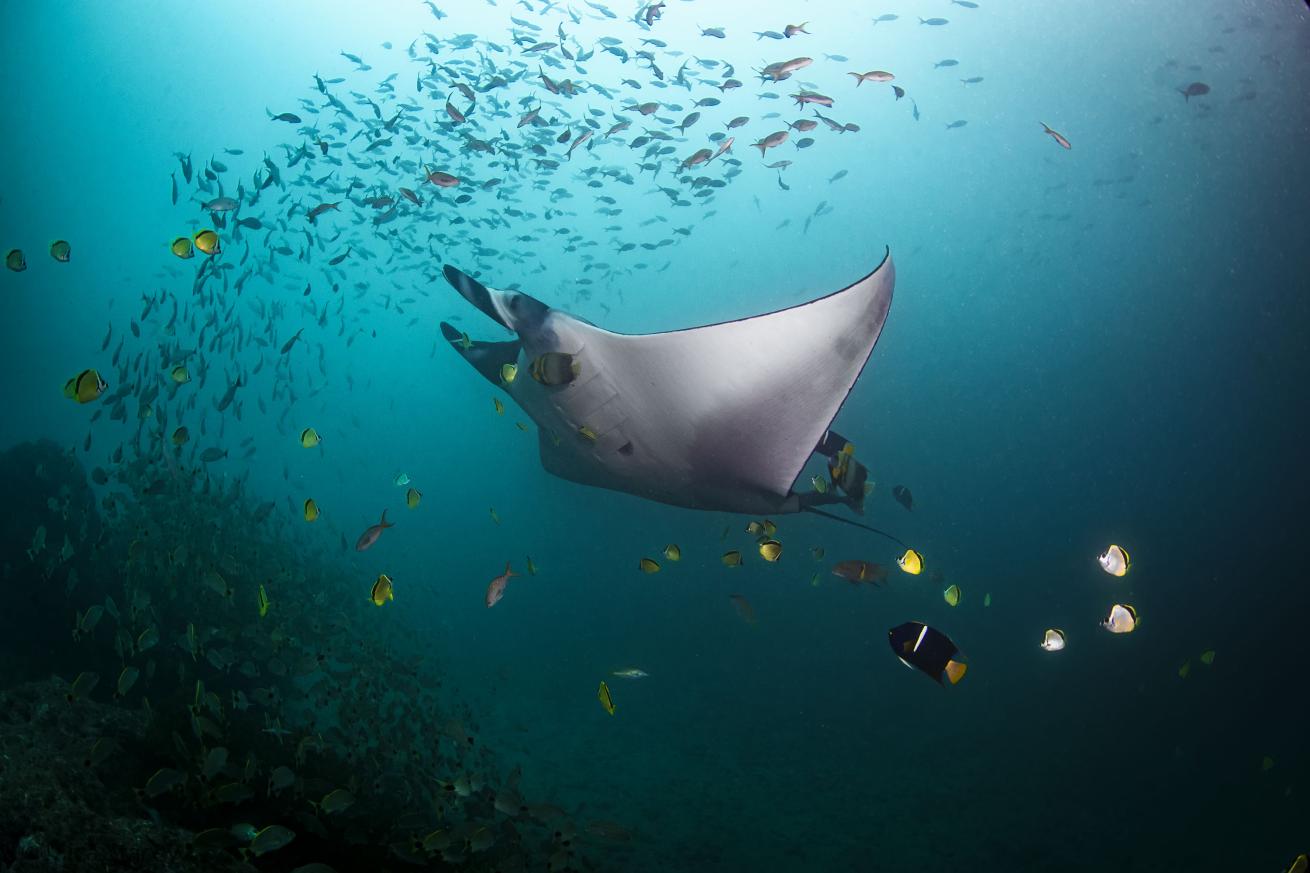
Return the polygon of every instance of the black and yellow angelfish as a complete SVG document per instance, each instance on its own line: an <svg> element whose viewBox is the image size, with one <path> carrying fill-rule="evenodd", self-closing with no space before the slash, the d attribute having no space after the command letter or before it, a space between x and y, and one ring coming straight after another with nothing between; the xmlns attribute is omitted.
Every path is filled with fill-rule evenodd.
<svg viewBox="0 0 1310 873"><path fill-rule="evenodd" d="M890 646L894 653L906 666L918 669L940 684L945 684L944 679L954 686L962 679L968 668L953 641L943 633L920 622L908 622L891 629L888 633Z"/></svg>
<svg viewBox="0 0 1310 873"><path fill-rule="evenodd" d="M873 489L868 481L868 469L854 457L855 447L849 442L844 444L841 450L828 460L829 473L833 486L851 498L857 506L861 505L864 498Z"/></svg>

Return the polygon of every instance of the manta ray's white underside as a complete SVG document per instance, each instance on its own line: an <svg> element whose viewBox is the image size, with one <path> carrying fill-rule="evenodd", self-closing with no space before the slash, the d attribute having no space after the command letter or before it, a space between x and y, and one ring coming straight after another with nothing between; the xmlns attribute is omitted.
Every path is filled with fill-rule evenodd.
<svg viewBox="0 0 1310 873"><path fill-rule="evenodd" d="M541 458L548 472L580 483L624 491L674 505L746 513L777 513L800 509L791 486L828 429L868 359L884 325L893 294L894 269L889 253L875 270L849 287L793 307L740 320L658 334L628 335L612 333L532 301L539 318L515 318L519 295L478 286L472 293L460 283L478 284L460 274L451 282L474 303L519 333L518 378L506 389L540 427ZM536 382L528 374L536 357L551 351L573 354L581 369L572 384L551 387Z"/></svg>

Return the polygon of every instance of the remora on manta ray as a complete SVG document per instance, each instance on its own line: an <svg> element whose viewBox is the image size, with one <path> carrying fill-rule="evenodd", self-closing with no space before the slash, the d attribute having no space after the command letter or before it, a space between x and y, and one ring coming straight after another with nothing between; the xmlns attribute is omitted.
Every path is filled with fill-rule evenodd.
<svg viewBox="0 0 1310 873"><path fill-rule="evenodd" d="M858 487L839 493L794 492L791 488L813 452L835 461L847 441L828 429L866 363L883 328L893 295L894 267L888 250L878 268L846 288L787 309L722 323L655 334L626 335L609 332L522 293L492 289L446 264L444 277L466 300L519 337L507 342L472 342L451 324L441 323L442 335L487 379L508 392L539 427L540 457L547 472L578 483L621 491L680 507L748 514L782 514L806 510L847 522L814 507L841 502L862 512L864 468L849 458ZM517 366L517 376L507 385L500 375L505 364Z"/></svg>

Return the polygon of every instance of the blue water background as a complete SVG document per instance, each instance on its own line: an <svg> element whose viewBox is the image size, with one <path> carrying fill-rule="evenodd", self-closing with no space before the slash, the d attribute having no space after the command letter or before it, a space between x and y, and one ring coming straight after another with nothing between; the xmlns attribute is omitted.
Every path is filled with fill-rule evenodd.
<svg viewBox="0 0 1310 873"><path fill-rule="evenodd" d="M282 429L253 403L272 383L252 380L242 418L197 441L228 448L253 435L258 454L211 466L218 477L245 473L289 539L357 566L360 589L328 594L360 598L380 571L396 579L396 603L373 618L418 627L477 715L485 742L525 768L524 790L636 828L628 869L909 869L1277 869L1308 844L1303 660L1307 278L1307 12L1301 4L1096 3L712 4L672 3L653 35L693 54L732 60L746 85L705 116L677 157L698 148L713 121L751 114L733 149L745 169L710 205L676 209L643 178L620 190L623 233L608 233L573 165L636 164L636 152L602 142L551 177L574 195L565 223L617 270L577 302L581 260L547 232L523 246L507 231L474 231L483 244L520 255L476 258L468 244L437 245L438 258L621 331L645 333L769 311L842 287L875 265L888 245L898 268L895 304L873 358L837 420L878 481L865 520L896 532L965 593L954 610L924 578L895 575L888 590L851 589L809 558L809 547L890 564L898 549L816 518L779 518L784 560L727 571L717 560L726 547L751 548L740 517L677 510L552 479L539 468L535 438L491 410L495 391L440 342L436 322L455 315L474 338L503 338L415 256L348 262L344 337L296 310L305 280L327 296L320 269L286 262L276 283L251 280L234 313L262 332L246 298L287 302L276 344L304 325L308 346L292 374L301 396ZM90 413L59 396L64 379L88 366L113 374L99 341L112 321L115 347L146 293L188 294L193 269L168 255L167 241L203 225L196 205L168 203L174 151L219 157L245 179L296 132L264 113L296 110L317 72L365 92L390 71L408 96L416 69L402 49L422 32L472 33L507 45L509 5L451 4L440 23L421 5L177 4L141 3L10 7L0 57L7 107L0 175L0 246L27 251L28 272L3 274L3 445L46 434L80 448ZM757 118L787 101L760 101L748 68L802 53L817 60L799 79L839 98L832 113L863 130L769 153L792 159L784 192L747 143L781 126ZM886 649L886 629L911 618L941 627L970 657L967 680L948 691L904 670ZM508 559L521 573L526 554L541 568L487 611L482 590ZM1115 638L1096 627L1112 602L1132 602L1144 617L1139 633ZM364 556L339 550L387 507L397 526ZM609 678L618 711L610 718L594 701L597 681L633 664L652 673L641 683ZM893 69L909 97L853 85L847 69ZM1132 574L1113 581L1093 561L1109 541L1133 551ZM616 255L613 240L656 239L689 224L694 231L674 247ZM622 18L567 29L634 42L646 34ZM648 578L636 561L678 542L685 559ZM749 35L808 18L814 35L782 44ZM132 432L99 421L88 467ZM597 54L589 76L612 85L638 70ZM425 495L421 509L407 513L391 477L405 470ZM1066 629L1070 648L1056 657L1036 648L1046 626ZM238 367L210 359L205 406ZM295 513L308 495L323 507L323 523L307 532ZM54 264L44 249L56 237L73 242L72 263ZM311 424L324 435L323 452L301 450L294 436ZM742 623L727 594L746 593L759 622ZM1213 86L1208 98L1184 101L1176 89L1195 79ZM891 500L890 486L905 483L916 494L913 514ZM618 102L586 94L566 102L573 113ZM518 207L542 211L546 194L524 187ZM1041 133L1042 120L1071 138L1067 153ZM359 75L337 51L360 53L375 69ZM695 25L728 27L727 41L698 37ZM640 99L695 99L645 85ZM946 28L918 26L916 15L950 17ZM872 27L870 17L890 9L902 18ZM479 196L468 214L506 204ZM822 200L834 210L800 229ZM323 226L350 230L348 213Z"/></svg>

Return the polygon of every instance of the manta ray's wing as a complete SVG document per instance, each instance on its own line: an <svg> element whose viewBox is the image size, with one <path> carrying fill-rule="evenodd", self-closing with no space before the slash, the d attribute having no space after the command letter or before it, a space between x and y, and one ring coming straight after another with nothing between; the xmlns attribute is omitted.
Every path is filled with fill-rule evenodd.
<svg viewBox="0 0 1310 873"><path fill-rule="evenodd" d="M622 421L612 424L623 431L631 474L666 494L665 500L704 508L730 509L758 504L761 498L783 499L822 438L866 363L880 334L894 293L894 268L888 252L879 267L847 288L801 305L763 315L658 335L619 335L577 322L583 360L600 367L609 391L622 398ZM575 469L568 478L589 479Z"/></svg>
<svg viewBox="0 0 1310 873"><path fill-rule="evenodd" d="M495 385L501 385L501 373L503 365L516 363L522 344L517 340L498 342L473 341L455 327L446 322L441 322L440 326L443 336L482 376Z"/></svg>

